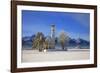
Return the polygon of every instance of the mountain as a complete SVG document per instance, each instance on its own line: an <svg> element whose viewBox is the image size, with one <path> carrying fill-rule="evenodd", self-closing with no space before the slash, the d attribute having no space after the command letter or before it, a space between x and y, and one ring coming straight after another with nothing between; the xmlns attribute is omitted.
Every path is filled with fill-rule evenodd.
<svg viewBox="0 0 100 73"><path fill-rule="evenodd" d="M67 40L65 46L70 47L68 46L73 47L77 47L75 46L80 45L82 47L86 47L87 45L89 49L90 42L86 40L79 38L80 39L75 39L69 38L68 42ZM25 46L30 47L32 47L32 42L35 37L35 35L31 35L33 36L27 36L22 38L22 44L25 48ZM61 43L57 41L59 40L56 36L56 40L55 41L57 42L56 46L62 46L59 44Z"/></svg>
<svg viewBox="0 0 100 73"><path fill-rule="evenodd" d="M77 44L76 40L77 41L76 39L72 39L70 38L68 42L68 45L71 46L76 46Z"/></svg>
<svg viewBox="0 0 100 73"><path fill-rule="evenodd" d="M89 41L87 41L83 39L79 39L80 43L78 44L83 45L85 46L90 45Z"/></svg>
<svg viewBox="0 0 100 73"><path fill-rule="evenodd" d="M72 45L80 44L89 45L89 41L79 38L80 39L75 40L77 39L71 39L69 40L69 44L74 44Z"/></svg>
<svg viewBox="0 0 100 73"><path fill-rule="evenodd" d="M32 42L35 36L36 35L31 35L33 36L27 36L22 38L22 45L25 46L32 46Z"/></svg>

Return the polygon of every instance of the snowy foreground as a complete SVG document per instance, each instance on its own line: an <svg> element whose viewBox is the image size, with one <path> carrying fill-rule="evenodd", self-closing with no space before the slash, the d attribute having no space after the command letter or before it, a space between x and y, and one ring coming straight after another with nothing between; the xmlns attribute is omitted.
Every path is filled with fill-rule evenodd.
<svg viewBox="0 0 100 73"><path fill-rule="evenodd" d="M23 50L22 53L22 62L39 62L52 61L59 61L72 60L84 60L89 59L90 55L90 53L89 49L68 49L68 51L51 51L43 52L39 52L36 50Z"/></svg>

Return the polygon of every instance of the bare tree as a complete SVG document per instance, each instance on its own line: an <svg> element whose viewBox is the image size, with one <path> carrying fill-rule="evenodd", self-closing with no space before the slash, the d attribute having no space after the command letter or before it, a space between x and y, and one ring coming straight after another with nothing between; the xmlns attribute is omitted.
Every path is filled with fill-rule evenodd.
<svg viewBox="0 0 100 73"><path fill-rule="evenodd" d="M36 48L40 51L42 51L43 47L43 43L45 39L44 40L44 36L42 32L38 32L36 35L36 37L34 39L33 44L33 48Z"/></svg>
<svg viewBox="0 0 100 73"><path fill-rule="evenodd" d="M63 50L65 49L65 45L66 45L69 37L67 35L63 30L60 34L59 39L59 41Z"/></svg>

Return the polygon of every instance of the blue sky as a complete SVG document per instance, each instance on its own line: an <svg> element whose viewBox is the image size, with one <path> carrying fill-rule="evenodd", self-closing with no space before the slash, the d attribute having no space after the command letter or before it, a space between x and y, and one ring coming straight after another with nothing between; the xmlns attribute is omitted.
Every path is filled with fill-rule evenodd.
<svg viewBox="0 0 100 73"><path fill-rule="evenodd" d="M22 34L23 38L25 36L30 36L37 33L38 32L44 32L42 33L46 36L50 36L50 28L52 24L54 24L56 29L56 36L59 36L59 34L61 31L65 31L68 35L69 36L72 38L76 38L75 39L79 37L85 39L85 40L89 40L90 30L90 14L88 13L79 13L71 12L73 13L69 12L54 12L48 11L50 12L46 11L36 11L26 10L22 10Z"/></svg>

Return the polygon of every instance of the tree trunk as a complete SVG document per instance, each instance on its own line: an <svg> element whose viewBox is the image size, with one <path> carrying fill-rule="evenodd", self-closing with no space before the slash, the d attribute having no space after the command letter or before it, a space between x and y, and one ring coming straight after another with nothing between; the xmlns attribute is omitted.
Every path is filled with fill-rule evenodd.
<svg viewBox="0 0 100 73"><path fill-rule="evenodd" d="M64 50L64 43L62 41L61 45L63 50Z"/></svg>

